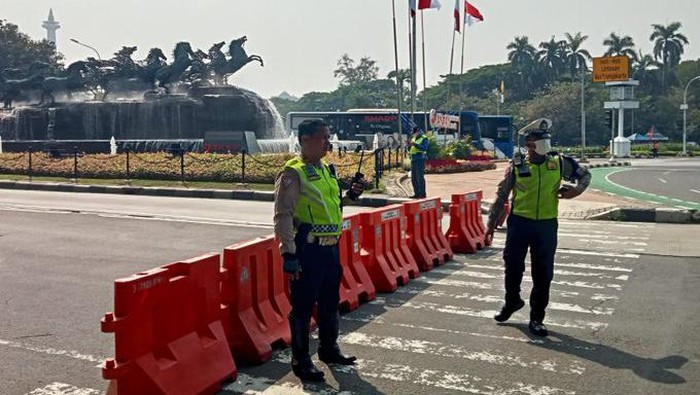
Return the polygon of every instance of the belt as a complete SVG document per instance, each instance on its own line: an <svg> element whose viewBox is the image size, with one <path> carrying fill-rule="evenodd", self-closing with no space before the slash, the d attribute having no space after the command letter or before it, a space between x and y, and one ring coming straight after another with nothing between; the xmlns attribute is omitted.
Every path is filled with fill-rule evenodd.
<svg viewBox="0 0 700 395"><path fill-rule="evenodd" d="M307 243L312 244L317 244L321 246L332 246L337 245L340 239L340 236L316 236L312 234L308 234L306 239Z"/></svg>

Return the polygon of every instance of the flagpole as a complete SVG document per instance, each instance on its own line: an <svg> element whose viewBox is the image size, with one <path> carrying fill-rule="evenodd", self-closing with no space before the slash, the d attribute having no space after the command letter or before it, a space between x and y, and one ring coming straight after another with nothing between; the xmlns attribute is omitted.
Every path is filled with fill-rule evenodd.
<svg viewBox="0 0 700 395"><path fill-rule="evenodd" d="M451 49L450 58L450 64L448 76L446 78L447 94L445 106L445 110L447 110L449 106L450 95L451 87L451 81L450 81L453 71L454 48L456 32L456 30L453 30Z"/></svg>
<svg viewBox="0 0 700 395"><path fill-rule="evenodd" d="M423 85L423 92L424 96L422 100L422 110L424 114L424 130L427 131L428 129L428 118L425 114L427 113L426 108L426 101L425 97L426 85L426 78L425 55L425 50L424 27L424 21L423 16L424 12L421 9L421 24L422 46L422 63Z"/></svg>
<svg viewBox="0 0 700 395"><path fill-rule="evenodd" d="M393 34L394 47L395 67L396 76L397 94L397 112L398 132L399 142L401 146L403 146L403 142L402 123L401 119L402 95L402 85L400 75L399 63L398 58L398 46L396 22L395 0L392 0L392 12Z"/></svg>
<svg viewBox="0 0 700 395"><path fill-rule="evenodd" d="M461 117L461 113L463 110L463 82L464 66L465 44L466 35L467 29L463 27L462 38L461 58L460 73L460 93L459 97L460 97L459 101L460 107L460 119ZM466 24L466 20L469 16L465 14L464 17L464 21Z"/></svg>
<svg viewBox="0 0 700 395"><path fill-rule="evenodd" d="M416 125L415 119L416 105L416 97L417 85L416 81L417 67L417 19L415 15L411 15L411 10L409 10L409 15L412 28L411 29L410 43L411 61L411 116L413 121L413 125Z"/></svg>

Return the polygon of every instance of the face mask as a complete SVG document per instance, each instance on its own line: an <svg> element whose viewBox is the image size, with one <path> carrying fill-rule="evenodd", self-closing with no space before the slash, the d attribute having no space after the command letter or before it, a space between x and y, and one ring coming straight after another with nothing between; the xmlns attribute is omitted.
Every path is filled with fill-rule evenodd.
<svg viewBox="0 0 700 395"><path fill-rule="evenodd" d="M534 150L538 155L542 155L543 156L550 152L551 152L551 140L549 139L542 139L534 142L535 146Z"/></svg>

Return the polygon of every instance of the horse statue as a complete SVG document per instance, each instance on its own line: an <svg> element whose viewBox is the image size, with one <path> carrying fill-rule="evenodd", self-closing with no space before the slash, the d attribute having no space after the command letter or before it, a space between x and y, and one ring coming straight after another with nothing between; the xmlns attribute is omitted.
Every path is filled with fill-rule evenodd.
<svg viewBox="0 0 700 395"><path fill-rule="evenodd" d="M164 89L166 94L170 93L167 85L173 83L180 81L182 76L192 63L193 60L196 56L188 42L178 42L173 52L173 63L160 68L156 73L155 78L157 87Z"/></svg>
<svg viewBox="0 0 700 395"><path fill-rule="evenodd" d="M156 72L167 65L167 58L161 49L155 47L150 49L146 58L140 62L140 66L139 78L145 83L146 83L149 89L154 89L156 82Z"/></svg>
<svg viewBox="0 0 700 395"><path fill-rule="evenodd" d="M44 78L41 74L33 74L28 77L19 79L10 78L6 78L3 71L0 75L0 100L2 100L4 109L12 109L12 102L21 96L24 91L39 89Z"/></svg>
<svg viewBox="0 0 700 395"><path fill-rule="evenodd" d="M129 47L124 46L118 51L114 53L115 57L111 60L116 67L113 73L106 75L105 97L113 92L137 92L144 91L152 87L144 82L141 77L141 68L131 57L133 53L137 50L136 46Z"/></svg>
<svg viewBox="0 0 700 395"><path fill-rule="evenodd" d="M224 85L224 77L226 73L226 69L228 61L225 54L221 49L225 44L225 41L223 41L213 45L208 52L208 56L210 60L209 66L213 74L214 82L215 85Z"/></svg>
<svg viewBox="0 0 700 395"><path fill-rule="evenodd" d="M209 63L204 61L209 58L208 54L199 49L194 52L193 59L191 65L183 75L181 80L191 86L206 86L211 85L211 77L212 71Z"/></svg>
<svg viewBox="0 0 700 395"><path fill-rule="evenodd" d="M258 55L252 55L248 56L243 46L247 40L247 36L244 36L237 39L232 40L229 46L229 53L230 57L224 69L223 78L224 82L230 76L252 61L257 61L260 63L261 67L264 66L263 59Z"/></svg>
<svg viewBox="0 0 700 395"><path fill-rule="evenodd" d="M68 67L62 74L62 76L53 76L45 77L41 83L41 95L40 104L46 104L53 105L55 101L54 92L64 91L69 95L74 91L85 89L85 79L89 69L86 61L76 61L68 66ZM47 98L50 99L47 103Z"/></svg>

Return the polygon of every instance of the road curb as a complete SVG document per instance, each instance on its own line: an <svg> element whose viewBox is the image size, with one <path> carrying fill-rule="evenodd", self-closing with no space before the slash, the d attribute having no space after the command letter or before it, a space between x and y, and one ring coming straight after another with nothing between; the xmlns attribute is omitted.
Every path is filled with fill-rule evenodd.
<svg viewBox="0 0 700 395"><path fill-rule="evenodd" d="M700 211L696 210L678 209L672 208L661 207L657 208L615 208L605 212L591 216L590 219L595 220L606 220L630 222L647 222L662 223L687 224L700 223Z"/></svg>
<svg viewBox="0 0 700 395"><path fill-rule="evenodd" d="M612 163L607 162L603 163L599 163L593 164L581 163L581 166L587 168L591 168L610 167L631 166L631 162L614 162Z"/></svg>

